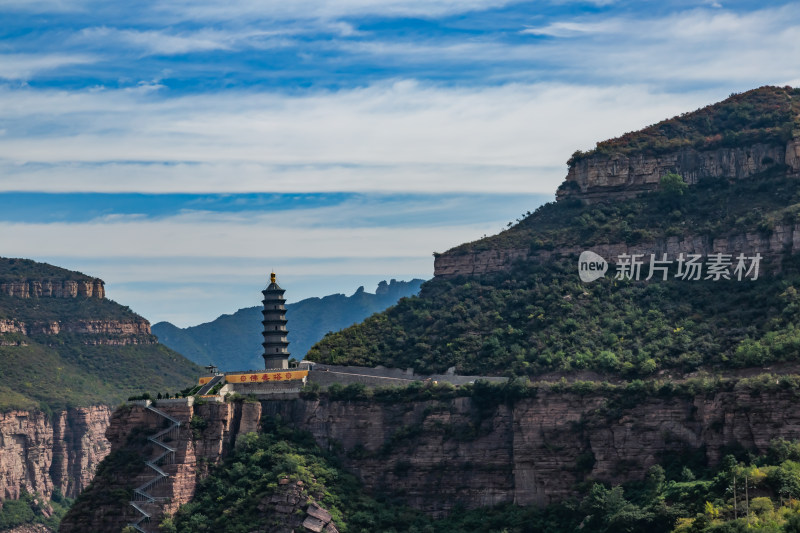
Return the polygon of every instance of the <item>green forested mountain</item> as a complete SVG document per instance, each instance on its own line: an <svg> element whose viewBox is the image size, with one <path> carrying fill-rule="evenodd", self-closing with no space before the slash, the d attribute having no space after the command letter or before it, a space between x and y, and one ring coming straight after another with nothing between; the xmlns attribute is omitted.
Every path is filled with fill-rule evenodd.
<svg viewBox="0 0 800 533"><path fill-rule="evenodd" d="M199 364L213 363L223 370L237 370L259 368L263 367L262 348L262 306L241 309L230 315L223 315L211 322L183 329L166 322L156 323L152 329L162 343L179 352ZM318 298L309 298L286 306L289 333L290 351L295 358L302 359L309 348L327 333L338 331L394 304L400 299L417 293L424 280L416 279L409 281L384 281L379 284L375 294L367 293L362 286L352 295L336 294Z"/></svg>
<svg viewBox="0 0 800 533"><path fill-rule="evenodd" d="M793 130L797 130L800 113L800 89L788 86L784 87L765 86L742 93L733 93L726 100L659 122L652 126L611 139L598 142L595 149L585 152L578 151L574 153L568 164L572 165L581 160L600 154L645 154L650 155L667 153L683 147L689 146L702 150L708 150L723 147L748 146L756 143L785 144L793 135Z"/></svg>
<svg viewBox="0 0 800 533"><path fill-rule="evenodd" d="M760 174L739 178L722 175L702 179L690 187L677 174L665 174L660 189L630 199L609 185L602 201L590 204L571 196L542 206L500 234L458 246L446 253L448 260L511 251L529 257L494 273L461 277L439 276L423 285L420 295L346 330L327 336L308 352L307 358L319 362L362 365L380 364L438 373L453 365L462 373L536 376L549 372L592 371L625 378L649 377L663 370L681 374L702 367L715 371L799 360L800 354L800 320L797 291L800 286L800 261L791 253L793 232L800 219L800 180L788 162L794 148L787 141L800 133L800 96L797 89L764 87L602 144L595 151L582 155L605 165L619 154L639 155L628 160L627 175L650 172L659 159L643 163L645 155L683 147L705 147L699 140L718 135L777 146L775 153L787 153L784 161L763 158ZM615 264L604 278L588 285L578 277L578 253L597 247L620 250L641 245L647 264L656 243L686 241L692 246L707 246L715 239L750 247L752 242L771 243L772 254L764 251L758 280L702 279L695 281L674 278L645 280L649 272L645 264L640 280L615 279ZM736 168L757 165L751 160L756 151L720 151L703 161L742 160ZM683 156L692 164L702 160L695 153L663 159L677 162ZM604 187L602 178L596 178L596 188Z"/></svg>
<svg viewBox="0 0 800 533"><path fill-rule="evenodd" d="M38 287L42 282L59 283L66 281L95 281L83 274L28 260L1 258L0 263L0 286L6 287L0 295L0 410L12 407L53 409L96 404L113 404L144 391L178 390L195 381L201 369L177 353L157 343L157 339L150 333L147 321L126 307L103 297L76 296L72 297L38 296L34 293L24 297L9 294L12 282L17 287Z"/></svg>
<svg viewBox="0 0 800 533"><path fill-rule="evenodd" d="M453 365L463 373L536 375L551 371L589 370L640 378L666 368L687 372L702 366L719 369L764 365L774 361L793 361L800 357L800 319L798 303L800 264L795 256L786 256L780 265L763 261L759 280L615 280L612 273L590 285L579 281L576 257L547 262L521 262L508 271L479 277L431 280L422 286L421 294L340 333L328 335L307 354L310 360L340 364L374 365L382 364L437 373ZM471 249L527 244L538 248L545 239L552 245L572 241L588 249L598 243L629 242L671 234L673 226L684 232L687 226L705 235L750 231L768 236L776 222L795 225L800 203L800 180L777 177L736 183L717 182L691 188L679 199L668 199L658 192L638 199L591 206L557 203L545 205L518 225L498 235L470 245Z"/></svg>

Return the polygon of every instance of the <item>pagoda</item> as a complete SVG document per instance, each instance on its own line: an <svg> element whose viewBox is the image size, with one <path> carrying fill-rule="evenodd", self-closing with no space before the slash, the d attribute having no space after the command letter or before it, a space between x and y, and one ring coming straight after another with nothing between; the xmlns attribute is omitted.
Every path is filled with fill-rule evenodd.
<svg viewBox="0 0 800 533"><path fill-rule="evenodd" d="M265 369L289 369L288 361L289 357L287 336L288 332L286 327L287 321L285 314L286 310L285 306L284 291L276 282L276 274L272 272L270 278L270 283L266 289L262 291L263 297L263 334L264 340L262 344L264 351Z"/></svg>

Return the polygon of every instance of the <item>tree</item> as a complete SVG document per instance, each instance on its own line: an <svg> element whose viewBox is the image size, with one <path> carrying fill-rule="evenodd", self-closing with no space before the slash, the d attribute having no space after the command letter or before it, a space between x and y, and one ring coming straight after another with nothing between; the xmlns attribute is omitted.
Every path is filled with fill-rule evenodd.
<svg viewBox="0 0 800 533"><path fill-rule="evenodd" d="M660 179L660 189L667 198L675 200L684 195L689 185L684 180L682 176L676 173L668 173Z"/></svg>

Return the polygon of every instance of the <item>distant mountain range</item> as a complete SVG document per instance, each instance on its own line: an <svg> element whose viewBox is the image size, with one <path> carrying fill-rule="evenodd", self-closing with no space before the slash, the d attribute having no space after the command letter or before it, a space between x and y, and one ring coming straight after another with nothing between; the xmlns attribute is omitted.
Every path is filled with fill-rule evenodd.
<svg viewBox="0 0 800 533"><path fill-rule="evenodd" d="M161 343L179 352L196 363L204 365L213 363L223 370L237 370L262 368L264 364L262 356L262 315L260 306L241 309L230 315L223 315L211 322L187 328L180 328L168 322L161 322L152 326L152 330ZM353 295L336 294L318 298L310 298L286 306L291 354L295 359L302 360L306 352L328 332L335 332L359 322L373 314L382 311L398 302L402 298L418 294L424 280L398 281L393 279L389 282L383 281L378 284L375 294L366 292L362 285Z"/></svg>

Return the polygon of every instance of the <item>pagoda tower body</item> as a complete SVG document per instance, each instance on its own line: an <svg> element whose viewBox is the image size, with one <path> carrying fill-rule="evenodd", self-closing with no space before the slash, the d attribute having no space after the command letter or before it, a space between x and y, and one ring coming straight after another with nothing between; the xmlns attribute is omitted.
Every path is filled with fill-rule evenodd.
<svg viewBox="0 0 800 533"><path fill-rule="evenodd" d="M289 356L287 335L288 331L286 326L287 322L285 315L286 311L285 305L286 301L283 296L285 291L278 286L275 273L271 273L270 284L262 293L264 297L263 302L263 334L264 340L262 344L264 351L265 369L287 369Z"/></svg>

